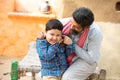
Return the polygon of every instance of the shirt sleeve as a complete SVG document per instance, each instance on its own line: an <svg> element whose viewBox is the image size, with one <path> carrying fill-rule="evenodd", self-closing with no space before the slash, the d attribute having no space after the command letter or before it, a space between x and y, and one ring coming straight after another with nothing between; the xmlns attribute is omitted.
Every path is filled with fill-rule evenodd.
<svg viewBox="0 0 120 80"><path fill-rule="evenodd" d="M46 60L50 60L54 58L58 50L58 43L57 43L53 45L49 45L49 47L47 42L46 39L37 39L36 44L37 53L38 53L40 58Z"/></svg>
<svg viewBox="0 0 120 80"><path fill-rule="evenodd" d="M76 44L75 45L75 50L78 57L84 60L90 64L92 64L96 62L96 64L99 58L100 54L101 43L103 38L103 37L101 32L99 31L94 31L94 34L92 31L91 35L87 36L90 38L88 38L88 42L86 46L84 47L87 47L85 51L85 49L80 47Z"/></svg>

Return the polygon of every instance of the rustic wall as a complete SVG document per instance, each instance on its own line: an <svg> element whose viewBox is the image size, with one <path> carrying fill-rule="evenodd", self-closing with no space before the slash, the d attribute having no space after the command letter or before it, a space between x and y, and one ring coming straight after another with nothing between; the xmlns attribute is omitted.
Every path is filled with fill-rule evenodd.
<svg viewBox="0 0 120 80"><path fill-rule="evenodd" d="M56 0L50 0L48 1L52 3L50 3L53 9L53 10L56 14L57 18L61 18L63 15L63 11L65 10L64 5L64 1L66 0L58 0L60 1Z"/></svg>
<svg viewBox="0 0 120 80"><path fill-rule="evenodd" d="M117 11L115 7L116 7L116 2L120 2L120 0L74 0L76 1L72 0L64 0L64 11L62 17L66 17L71 16L72 13L74 9L80 7L84 6L89 8L94 12L95 16L95 20L97 21L112 22L119 23L120 21L120 11Z"/></svg>
<svg viewBox="0 0 120 80"><path fill-rule="evenodd" d="M25 12L38 13L39 15L39 6L41 2L41 0L4 0L0 0L0 45L1 43L0 50L0 56L22 56L26 54L27 52L28 47L28 43L32 41L35 41L35 39L39 31L43 30L45 22L45 21L49 19L50 17L44 20L43 18L41 21L44 21L44 24L39 24L38 19L37 20L37 21L31 17L31 18L26 17L26 19L24 16L20 18L16 17L15 16L13 20L13 18L9 17L8 13L11 12L15 11L20 12ZM72 12L77 8L83 6L89 7L94 13L95 15L95 20L98 21L110 22L119 23L120 19L120 11L116 11L115 6L116 2L120 0L104 0L106 1L101 0L95 1L97 0L88 1L90 0L62 0L58 1L54 0L47 0L50 1L50 5L52 6L53 11L56 14L57 18L66 17L67 17L71 16Z"/></svg>
<svg viewBox="0 0 120 80"><path fill-rule="evenodd" d="M15 11L22 12L29 12L36 13L40 13L39 6L40 8L41 0L14 0L15 2L14 6L15 4Z"/></svg>
<svg viewBox="0 0 120 80"><path fill-rule="evenodd" d="M5 52L9 50L6 49L11 46L11 44L15 43L13 41L15 40L11 41L9 40L14 39L15 36L13 36L14 32L13 34L11 30L12 30L14 29L11 29L12 23L8 18L7 15L7 13L14 10L14 1L12 0L6 0L8 1L4 0L0 0L0 46L1 44L0 49L0 55L4 55L4 53L5 55L4 50ZM13 37L10 37L11 36Z"/></svg>
<svg viewBox="0 0 120 80"><path fill-rule="evenodd" d="M32 14L31 13L28 17L26 13L21 15L18 13L25 10L25 11L29 11L30 13L30 9L25 8L25 7L25 5L23 9L23 6L22 6L18 8L18 6L16 6L16 2L13 0L0 0L0 46L1 44L0 49L0 56L24 56L27 52L28 48L28 44L32 41L35 41L38 33L44 29L44 25L47 20L51 18L55 18L56 17L52 17L48 15L44 17L43 15L43 17L39 17L39 16L39 14L34 15ZM17 16L15 12L15 14L16 15L12 14L11 15L8 13L13 12L15 11L13 10L18 11L18 12ZM34 13L36 11L32 11L32 8L31 11L32 12ZM26 6L31 5L29 4L27 5ZM38 15L37 17L36 15L37 15ZM41 23L42 21L42 25Z"/></svg>

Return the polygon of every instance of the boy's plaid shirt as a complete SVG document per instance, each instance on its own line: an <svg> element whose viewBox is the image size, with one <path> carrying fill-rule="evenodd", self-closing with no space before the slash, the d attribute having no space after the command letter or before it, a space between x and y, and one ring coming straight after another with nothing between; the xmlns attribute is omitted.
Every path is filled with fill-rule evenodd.
<svg viewBox="0 0 120 80"><path fill-rule="evenodd" d="M36 47L37 51L38 52L42 67L41 70L41 75L44 76L60 76L62 75L62 71L63 73L68 67L67 61L66 60L66 56L67 56L74 52L75 51L74 44L67 45L66 47L61 46L57 43L53 45L49 44L46 40L47 39L37 39L36 43Z"/></svg>

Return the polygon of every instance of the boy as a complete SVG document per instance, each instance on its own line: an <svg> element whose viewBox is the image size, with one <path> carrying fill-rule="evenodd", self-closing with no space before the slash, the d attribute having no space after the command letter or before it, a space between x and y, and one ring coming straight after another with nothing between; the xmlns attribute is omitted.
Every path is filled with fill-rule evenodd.
<svg viewBox="0 0 120 80"><path fill-rule="evenodd" d="M62 32L63 26L61 22L59 20L55 19L53 19L49 20L46 24L46 26L45 33L42 32L40 33L38 39L37 37L36 46L37 52L38 52L41 63L42 66L41 71L42 80L61 80L61 77L63 73L68 67L67 61L66 60L66 56L70 55L69 54L74 52L74 44L73 44L71 39L70 38L66 36L62 36ZM61 43L67 44L65 45L67 46L62 46Z"/></svg>

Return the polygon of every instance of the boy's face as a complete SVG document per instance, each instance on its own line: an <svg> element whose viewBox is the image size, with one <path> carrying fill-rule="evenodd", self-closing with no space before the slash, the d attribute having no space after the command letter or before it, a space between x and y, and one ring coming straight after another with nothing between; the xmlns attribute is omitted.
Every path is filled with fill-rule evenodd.
<svg viewBox="0 0 120 80"><path fill-rule="evenodd" d="M62 37L60 36L62 36L62 32L60 30L54 29L50 29L52 30L48 30L46 33L46 40L51 44L55 44L55 43L60 41Z"/></svg>

